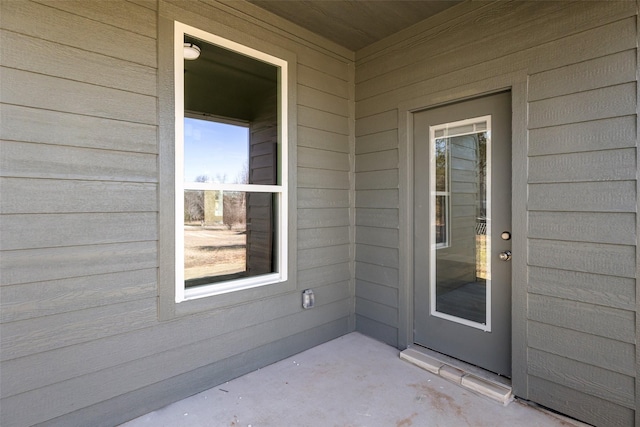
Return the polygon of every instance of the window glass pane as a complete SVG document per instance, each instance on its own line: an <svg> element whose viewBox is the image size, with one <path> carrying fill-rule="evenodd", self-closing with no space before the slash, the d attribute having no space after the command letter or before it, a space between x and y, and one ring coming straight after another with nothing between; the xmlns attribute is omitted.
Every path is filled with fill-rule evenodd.
<svg viewBox="0 0 640 427"><path fill-rule="evenodd" d="M435 234L436 244L441 245L447 245L447 234L448 212L447 204L448 200L448 196L441 195L436 197L435 210Z"/></svg>
<svg viewBox="0 0 640 427"><path fill-rule="evenodd" d="M185 207L184 218L184 238L185 242L184 275L186 287L196 286L275 272L274 263L275 224L274 219L275 193L254 193L214 190L199 191L187 190L184 194Z"/></svg>
<svg viewBox="0 0 640 427"><path fill-rule="evenodd" d="M435 165L436 169L435 174L435 190L438 192L444 192L448 191L448 143L448 139L435 139Z"/></svg>
<svg viewBox="0 0 640 427"><path fill-rule="evenodd" d="M278 168L279 155L278 142L280 127L278 108L279 102L279 67L185 34L184 41L198 46L202 52L197 60L184 60L184 101L185 117L185 182L190 182L206 176L212 182L275 185L279 185ZM242 123L246 126L233 126Z"/></svg>
<svg viewBox="0 0 640 427"><path fill-rule="evenodd" d="M249 127L239 126L211 121L191 118L184 118L184 182L235 183L244 184L248 182L249 149Z"/></svg>
<svg viewBox="0 0 640 427"><path fill-rule="evenodd" d="M480 324L486 324L487 291L490 280L489 266L486 254L489 243L487 232L487 187L488 165L487 150L488 136L487 131L448 138L450 162L449 177L452 190L444 195L435 194L435 218L434 231L436 243L444 243L443 239L450 239L446 246L436 250L432 266L435 270L435 292L437 312ZM437 149L439 139L433 142Z"/></svg>

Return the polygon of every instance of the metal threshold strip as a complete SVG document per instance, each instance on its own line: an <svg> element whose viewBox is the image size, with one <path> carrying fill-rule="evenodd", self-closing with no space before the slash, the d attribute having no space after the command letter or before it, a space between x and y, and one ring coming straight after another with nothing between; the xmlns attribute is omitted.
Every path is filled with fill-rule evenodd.
<svg viewBox="0 0 640 427"><path fill-rule="evenodd" d="M491 399L506 405L513 400L512 388L508 379L480 369L476 367L427 349L419 347L413 347L405 350L400 353L400 358L452 382L456 383L467 389L490 398Z"/></svg>

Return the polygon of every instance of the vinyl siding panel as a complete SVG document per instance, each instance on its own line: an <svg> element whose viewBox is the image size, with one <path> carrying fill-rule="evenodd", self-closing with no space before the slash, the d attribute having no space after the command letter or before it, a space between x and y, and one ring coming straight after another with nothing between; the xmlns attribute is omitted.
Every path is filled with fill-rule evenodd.
<svg viewBox="0 0 640 427"><path fill-rule="evenodd" d="M0 138L9 141L18 141L90 148L145 153L157 153L157 126L149 125L79 115L4 104L0 104Z"/></svg>
<svg viewBox="0 0 640 427"><path fill-rule="evenodd" d="M356 299L379 302L380 289L399 288L398 308L408 310L413 283L401 281L412 278L412 260L402 260L403 254L411 255L413 246L411 205L399 205L412 202L411 174L413 165L411 131L402 120L412 111L508 88L524 80L520 90L514 90L514 156L523 169L514 170L514 219L514 233L521 233L523 254L514 254L514 265L519 265L512 287L514 295L514 390L517 394L595 425L637 425L637 369L635 344L637 340L637 205L638 201L637 100L637 5L633 2L541 2L466 3L356 52L356 165L371 165L371 154L398 152L398 169L389 164L384 169L384 179L372 168L356 174ZM401 320L396 328L385 311L369 304L357 316L357 329L385 340L396 338L402 347L412 335L413 319ZM390 274L379 249L400 251L400 269ZM373 237L387 233L389 229L399 230L398 247ZM385 303L395 306L392 298Z"/></svg>
<svg viewBox="0 0 640 427"><path fill-rule="evenodd" d="M0 299L12 302L4 305L0 317L0 322L4 323L46 316L110 304L114 304L148 298L153 298L157 293L156 289L157 273L155 268L141 270L118 272L98 275L31 283L0 287Z"/></svg>
<svg viewBox="0 0 640 427"><path fill-rule="evenodd" d="M141 94L156 96L156 87L153 78L156 74L155 67L136 64L124 60L106 56L76 47L62 45L57 43L6 31L0 31L0 41L4 47L1 54L3 66L38 73L43 73L65 79L91 83L99 86L115 88ZM25 50L33 52L33 57L24 55ZM113 70L108 73L101 72L105 69ZM81 56L84 61L76 61ZM155 22L154 18L148 22Z"/></svg>
<svg viewBox="0 0 640 427"><path fill-rule="evenodd" d="M155 154L148 154L91 149L40 144L1 141L3 145L0 161L3 177L21 177L55 179L147 182L157 182L157 159Z"/></svg>
<svg viewBox="0 0 640 427"><path fill-rule="evenodd" d="M393 346L398 341L398 331L397 327L393 327L381 322L378 322L369 318L358 314L356 317L356 323L359 331L367 335Z"/></svg>
<svg viewBox="0 0 640 427"><path fill-rule="evenodd" d="M627 116L591 121L575 123L547 128L533 129L529 131L530 139L537 142L528 146L530 156L583 152L632 147L636 146L636 114Z"/></svg>
<svg viewBox="0 0 640 427"><path fill-rule="evenodd" d="M10 104L42 109L58 111L153 125L157 124L156 98L148 95L142 95L116 89L97 86L88 83L71 81L55 77L7 68L2 68L3 79L11 84L4 85L0 102Z"/></svg>
<svg viewBox="0 0 640 427"><path fill-rule="evenodd" d="M30 214L95 212L96 213L115 212L148 212L157 210L156 185L151 183L114 182L106 181L88 181L21 178L0 178L0 188L2 188L3 196L0 202L0 214Z"/></svg>
<svg viewBox="0 0 640 427"><path fill-rule="evenodd" d="M283 349L288 353L284 357L290 356L327 341L342 334L348 323L346 319L340 319L335 321L320 325L301 333L257 347L243 353L244 357L240 358L233 356L216 361L210 364L174 377L169 378L123 395L119 395L106 401L77 410L66 415L47 422L47 426L65 427L69 425L82 425L86 419L95 419L94 427L111 427L115 416L124 419L121 413L146 413L173 402L175 395L190 395L194 389L205 390L211 387L210 377L222 378L221 383L242 375L248 371L254 370L282 359ZM166 390L172 390L172 395L167 395Z"/></svg>
<svg viewBox="0 0 640 427"><path fill-rule="evenodd" d="M365 244L361 242L358 242L359 251L356 255L356 261L368 261L384 267L399 268L399 258L398 249L391 247L391 248L373 245L374 244Z"/></svg>
<svg viewBox="0 0 640 427"><path fill-rule="evenodd" d="M530 381L531 395L534 400L548 407L554 406L558 408L561 412L577 418L588 418L596 425L634 425L634 411L630 409L578 391L574 388L563 386L532 375Z"/></svg>
<svg viewBox="0 0 640 427"><path fill-rule="evenodd" d="M528 68L533 72L560 67L569 63L575 63L611 53L635 48L635 18L628 18L598 27L597 22L599 18L596 14L593 18L595 27L589 31L577 32L546 43L542 45L534 46L519 52L512 52L507 56L488 58L486 62L480 61L474 64L461 64L460 68L452 69L439 73L432 70L428 77L424 72L422 77L427 80L400 87L392 91L387 91L383 88L368 94L359 95L356 118L360 119L375 114L380 108L387 110L398 104L407 100L441 91L450 90L480 81L485 76L495 76ZM623 16L634 13L628 9L633 4L629 2L625 5L617 4L616 7L621 7ZM502 35L517 38L527 38L528 34L510 34ZM436 61L431 58L429 63L415 69L423 70ZM464 58L468 52L458 52L457 58ZM579 49L578 46L589 46L589 49ZM544 31L542 26L532 31ZM585 11L574 11L573 13L580 14ZM446 64L448 57L442 60ZM501 40L497 44L505 44Z"/></svg>
<svg viewBox="0 0 640 427"><path fill-rule="evenodd" d="M121 13L112 11L117 8L104 8L104 14L99 20L91 19L81 15L86 6L79 7L79 11L69 12L56 8L57 2L53 1L39 3L19 1L3 3L3 29L59 44L78 48L106 56L121 59L131 63L143 65L156 68L156 55L155 36L146 36L113 26L108 17ZM155 27L156 18L153 18L149 24ZM93 37L78 37L83 34L91 34ZM139 8L139 13L145 13L145 9ZM116 39L120 43L113 43ZM128 3L122 4L128 7Z"/></svg>
<svg viewBox="0 0 640 427"><path fill-rule="evenodd" d="M324 72L315 69L306 65L300 65L298 68L298 84L306 86L346 99L349 95L349 85L348 81Z"/></svg>
<svg viewBox="0 0 640 427"><path fill-rule="evenodd" d="M345 153L349 153L348 145L349 137L338 133L305 127L298 127L298 146L321 149Z"/></svg>
<svg viewBox="0 0 640 427"><path fill-rule="evenodd" d="M607 213L585 212L563 212L531 211L528 216L529 237L550 240L559 240L580 242L604 243L634 245L636 240L635 219L635 213Z"/></svg>
<svg viewBox="0 0 640 427"><path fill-rule="evenodd" d="M529 373L537 377L548 378L557 383L563 384L575 389L579 389L589 395L601 398L624 407L633 407L634 401L634 379L624 375L616 374L596 366L589 365L535 350L530 350Z"/></svg>
<svg viewBox="0 0 640 427"><path fill-rule="evenodd" d="M398 188L399 183L398 180L398 172L394 169L387 170L379 170L368 172L359 172L355 174L355 185L357 190L366 190L389 189Z"/></svg>
<svg viewBox="0 0 640 427"><path fill-rule="evenodd" d="M529 266L528 289L531 294L541 294L576 301L604 305L602 306L631 310L635 310L636 292L636 279L602 275L559 269Z"/></svg>
<svg viewBox="0 0 640 427"><path fill-rule="evenodd" d="M2 409L0 424L9 427L37 425L75 425L112 426L354 330L353 218L353 54L241 3L235 8L216 2L121 0L109 3L76 1L21 0L1 3L0 42L8 48L1 51L0 139L1 241L0 393ZM158 286L159 248L165 243L160 220L164 209L159 165L168 160L159 156L159 132L170 115L159 99L166 76L158 70L158 52L168 48L157 41L160 22L168 17L256 47L285 52L296 58L291 69L297 77L292 119L299 139L290 157L298 162L288 171L294 177L292 214L294 283L290 291L191 314L162 322L158 316ZM316 296L316 308L302 311L299 292L312 287Z"/></svg>
<svg viewBox="0 0 640 427"><path fill-rule="evenodd" d="M534 101L569 94L583 92L608 86L626 83L635 80L636 66L636 52L632 49L621 52L566 66L535 74L529 79L530 101Z"/></svg>
<svg viewBox="0 0 640 427"><path fill-rule="evenodd" d="M390 228L399 228L398 208L379 209L361 208L356 211L356 225Z"/></svg>
<svg viewBox="0 0 640 427"><path fill-rule="evenodd" d="M357 261L356 264L355 274L356 280L360 279L363 280L392 288L398 288L398 269L391 267L373 264L365 262Z"/></svg>

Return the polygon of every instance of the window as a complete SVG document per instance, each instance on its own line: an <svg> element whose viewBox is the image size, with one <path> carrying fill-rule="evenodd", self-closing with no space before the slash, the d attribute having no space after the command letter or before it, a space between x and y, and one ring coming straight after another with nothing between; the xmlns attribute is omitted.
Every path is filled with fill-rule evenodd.
<svg viewBox="0 0 640 427"><path fill-rule="evenodd" d="M176 22L174 34L175 132L175 302L179 302L287 281L287 228L288 220L287 199L287 61L189 26ZM196 45L201 53L195 60L184 59L183 48L187 43Z"/></svg>

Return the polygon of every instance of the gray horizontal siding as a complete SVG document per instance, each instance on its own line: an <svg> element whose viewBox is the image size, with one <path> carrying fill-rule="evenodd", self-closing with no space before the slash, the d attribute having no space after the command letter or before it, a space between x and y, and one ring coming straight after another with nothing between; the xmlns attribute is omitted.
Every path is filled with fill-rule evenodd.
<svg viewBox="0 0 640 427"><path fill-rule="evenodd" d="M138 5L133 2L126 1L119 4L117 10L113 10L109 5L99 2L94 2L79 9L76 1L34 0L39 3L93 20L99 21L105 24L110 25L134 33L140 34L150 38L155 39L156 35L156 25L155 14L152 7L153 2L148 0Z"/></svg>
<svg viewBox="0 0 640 427"><path fill-rule="evenodd" d="M608 307L620 308L630 310L635 310L636 292L634 278L629 278L610 276L559 269L529 266L528 289L530 293L545 295L581 302L599 304Z"/></svg>
<svg viewBox="0 0 640 427"><path fill-rule="evenodd" d="M349 84L347 80L318 70L306 65L300 65L298 68L298 83L321 91L347 99L349 96Z"/></svg>
<svg viewBox="0 0 640 427"><path fill-rule="evenodd" d="M398 268L389 267L360 261L356 261L355 276L357 281L359 279L363 280L392 288L398 288Z"/></svg>
<svg viewBox="0 0 640 427"><path fill-rule="evenodd" d="M156 289L157 273L155 267L141 270L125 271L72 278L0 287L0 299L11 302L2 306L2 312L0 316L0 323L4 323L46 316L101 306L107 304L115 304L142 299L153 298L157 293Z"/></svg>
<svg viewBox="0 0 640 427"><path fill-rule="evenodd" d="M150 183L62 180L23 178L0 178L0 185L3 195L0 205L0 214L32 214L90 212L152 212L157 210L156 184Z"/></svg>
<svg viewBox="0 0 640 427"><path fill-rule="evenodd" d="M636 114L605 119L530 130L530 139L536 143L528 146L529 156L547 155L567 153L574 153L632 147L636 147Z"/></svg>
<svg viewBox="0 0 640 427"><path fill-rule="evenodd" d="M333 247L341 245L348 245L350 241L349 226L343 227L319 228L299 230L297 234L298 244L298 249L302 250L307 249L325 247Z"/></svg>
<svg viewBox="0 0 640 427"><path fill-rule="evenodd" d="M588 91L535 101L529 103L529 125L530 129L553 126L571 123L596 120L627 115L635 113L636 99L636 84L633 82L595 89Z"/></svg>
<svg viewBox="0 0 640 427"><path fill-rule="evenodd" d="M529 374L538 377L548 379L554 382L563 384L571 388L580 390L584 393L629 408L634 408L634 379L628 376L614 373L608 370L574 361L551 354L532 349L529 350Z"/></svg>
<svg viewBox="0 0 640 427"><path fill-rule="evenodd" d="M4 104L0 104L0 139L11 141L16 141L40 143L121 151L147 153L157 153L157 126L80 115Z"/></svg>
<svg viewBox="0 0 640 427"><path fill-rule="evenodd" d="M347 208L327 208L319 209L298 209L298 226L299 230L304 229L310 229L328 227L349 226L349 213Z"/></svg>
<svg viewBox="0 0 640 427"><path fill-rule="evenodd" d="M356 175L356 297L365 302L357 316L357 329L383 340L397 339L397 331L386 310L369 302L407 308L401 298L397 305L389 295L395 289L410 288L413 283L398 283L398 278L411 277L403 262L396 266L393 251L411 254L411 235L403 246L403 219L411 216L398 203L412 198L404 193L403 162L412 162L401 155L412 152L405 138L404 123L398 123L398 109L417 106L415 99L429 99L432 105L479 94L478 90L502 90L511 73L527 73L526 99L513 99L527 116L515 117L526 131L526 170L513 172L526 182L526 218L514 218L514 224L526 224L526 242L526 276L512 286L523 286L513 294L523 296L521 323L527 338L515 364L528 372L517 379L516 390L527 398L596 425L634 425L635 421L636 358L637 202L637 14L635 2L552 3L517 2L469 3L415 26L356 53L356 165L365 165ZM392 154L377 166L375 159L398 150L400 169L392 166ZM398 247L388 238L390 230L399 231Z"/></svg>
<svg viewBox="0 0 640 427"><path fill-rule="evenodd" d="M118 243L97 245L75 246L35 249L27 249L12 251L4 251L0 263L2 270L2 285L11 285L100 274L122 271L130 271L157 267L157 242L153 241L146 242Z"/></svg>
<svg viewBox="0 0 640 427"><path fill-rule="evenodd" d="M56 383L67 379L108 369L114 366L137 361L143 364L145 359L206 340L215 338L220 342L237 330L246 328L248 333L250 329L261 324L268 324L271 320L294 315L298 310L297 304L288 304L286 309L278 304L267 307L260 301L251 301L244 306L248 312L243 315L242 310L227 309L195 315L189 334L181 333L183 325L179 322L172 322L157 324L150 328L130 329L125 333L111 335L102 339L87 341L75 346L63 346L44 353L37 353L2 363L9 368L0 373L7 386L2 389L3 396L10 396ZM343 283L337 282L327 286L318 284L318 303L320 307L338 301L345 292ZM282 303L299 302L299 296L292 294L280 298ZM129 344L149 340L145 346L134 345L123 351L113 351ZM91 363L79 363L79 359L88 359ZM58 369L51 370L50 366L53 361ZM214 331L211 324L219 325ZM172 336L170 341L161 337ZM24 373L31 367L29 374Z"/></svg>
<svg viewBox="0 0 640 427"><path fill-rule="evenodd" d="M106 150L39 144L1 141L3 145L0 163L3 177L21 177L55 179L114 181L149 182L157 182L157 155L150 154L110 151Z"/></svg>
<svg viewBox="0 0 640 427"><path fill-rule="evenodd" d="M130 213L104 213L28 214L5 215L2 219L4 229L2 241L0 241L0 250L38 249L56 247L146 241L157 241L157 230L149 226L157 223L157 214L153 212L132 212ZM51 233L52 229L56 229L57 233Z"/></svg>
<svg viewBox="0 0 640 427"><path fill-rule="evenodd" d="M600 367L632 377L635 371L635 362L634 345L607 338L546 324L542 324L532 321L528 325L528 343L530 348L538 349L574 360Z"/></svg>
<svg viewBox="0 0 640 427"><path fill-rule="evenodd" d="M298 128L298 146L321 149L346 153L349 153L349 138L348 136L329 131L325 131L302 126Z"/></svg>
<svg viewBox="0 0 640 427"><path fill-rule="evenodd" d="M636 206L634 199L636 195L636 181L606 182L549 183L529 185L529 209L533 211L601 212L635 212Z"/></svg>
<svg viewBox="0 0 640 427"><path fill-rule="evenodd" d="M538 295L530 295L528 309L529 319L558 326L564 328L574 330L633 344L635 340L635 317L633 311L573 301L565 299Z"/></svg>
<svg viewBox="0 0 640 427"><path fill-rule="evenodd" d="M530 386L530 394L532 399L548 407L555 407L563 413L578 418L588 418L594 425L603 426L627 426L634 425L634 411L630 409L578 391L574 388L568 387L534 376L529 380Z"/></svg>
<svg viewBox="0 0 640 427"><path fill-rule="evenodd" d="M531 211L528 217L528 235L532 238L581 242L604 243L634 245L636 240L635 219L635 214L631 213L572 212Z"/></svg>
<svg viewBox="0 0 640 427"><path fill-rule="evenodd" d="M352 214L353 55L295 28L279 28L277 18L260 14L249 4L228 5L206 0L199 2L140 0L110 2L2 1L1 41L2 91L0 98L1 177L1 246L0 389L1 405L0 424L7 427L34 425L114 425L353 330L353 251ZM299 146L290 156L300 162L290 172L298 182L292 189L298 200L298 266L295 290L272 298L251 300L222 309L205 311L166 322L158 321L158 246L163 244L158 219L158 142L158 116L157 17L168 17L212 31L219 29L240 42L291 52L298 58L295 114ZM312 287L316 296L316 308L302 311L299 290Z"/></svg>
<svg viewBox="0 0 640 427"><path fill-rule="evenodd" d="M554 241L530 239L528 259L529 265L552 268L623 277L633 278L638 274L635 265L635 246L628 246L607 244L585 243L576 244L572 242Z"/></svg>
<svg viewBox="0 0 640 427"><path fill-rule="evenodd" d="M115 19L105 23L105 17L117 15L120 11L114 12L112 7L101 6L104 12L99 20L82 16L82 8L78 8L77 4L71 6L72 12L64 11L56 7L57 1L48 1L41 4L24 1L3 3L3 12L2 28L43 40L51 41L64 46L71 46L106 56L121 59L131 63L156 68L156 56L155 35L147 36L135 33L135 24L124 30L112 25L113 21L126 22L131 19L127 14L126 19ZM139 20L139 16L146 14L146 9L131 5L137 8L137 12L130 15ZM152 17L151 22L141 25L141 28L155 27L156 20ZM93 37L78 37L78 34L91 34ZM116 39L120 43L113 43Z"/></svg>
<svg viewBox="0 0 640 427"><path fill-rule="evenodd" d="M154 67L136 64L123 60L88 51L79 47L69 46L8 31L0 31L0 38L3 48L1 55L3 66L38 73L43 73L65 79L86 82L105 87L109 87L152 96L156 96L156 89L153 78L157 75ZM31 51L33 56L23 55L24 51ZM83 61L76 61L79 56L83 57ZM107 73L102 72L106 69L112 70ZM97 1L90 4L99 4ZM156 22L153 18L150 23ZM56 2L61 5L65 3Z"/></svg>
<svg viewBox="0 0 640 427"><path fill-rule="evenodd" d="M604 13L587 11L578 4L573 4L571 12L576 17L588 16L588 22L581 26L573 26L574 31L564 26L556 27L553 31L560 31L564 36L557 35L553 40L518 51L511 46L512 42L521 39L528 39L531 33L544 32L547 27L543 22L527 33L515 33L509 30L505 31L496 45L511 47L509 55L502 55L491 49L497 55L488 57L484 48L478 46L488 42L479 36L477 45L469 45L467 49L459 51L454 55L448 50L440 62L430 53L440 45L448 46L443 40L414 44L408 49L403 50L396 46L394 50L407 58L424 57L423 63L407 65L413 70L415 83L410 84L405 80L401 80L404 84L393 90L389 90L386 84L391 75L379 80L381 87L362 91L362 84L356 87L357 102L356 120L366 118L382 111L386 111L406 100L442 91L450 90L479 81L482 76L495 76L529 68L531 73L547 70L613 53L635 48L635 18L629 16L634 14L632 2L618 3L613 6L600 1L598 7L605 9ZM395 62L385 57L384 60L371 61L372 67L380 67L388 61ZM458 69L447 66L452 60L458 64ZM470 34L466 27L471 22L464 22L465 29L460 34ZM606 26L606 15L613 14L613 18ZM473 56L482 55L475 63L469 59ZM362 67L358 65L357 81L362 72ZM530 20L532 15L518 18L525 20ZM577 49L581 46L589 45L590 49ZM568 16L565 8L563 20ZM405 61L396 61L397 66ZM507 36L510 43L504 42Z"/></svg>
<svg viewBox="0 0 640 427"><path fill-rule="evenodd" d="M318 309L316 314L294 322L290 319L283 318L270 325L258 325L248 330L235 330L231 336L223 336L216 340L209 340L155 355L144 360L139 360L111 368L107 371L100 371L86 376L73 378L32 392L6 399L8 405L15 405L16 401L30 403L30 405L22 405L10 414L28 425L34 424L44 416L61 415L71 412L79 407L86 407L96 403L118 397L121 393L122 388L128 387L132 380L143 386L150 386L158 382L211 365L213 361L221 361L236 355L245 353L260 347L310 329L317 325L320 314L327 315L326 310ZM333 308L336 315L344 314L346 310L344 301ZM104 385L89 392L83 388L87 382ZM179 361L186 350L190 356L190 367ZM213 376L218 381L231 379L222 373ZM50 396L45 406L36 403L43 400L43 396ZM264 361L250 362L250 366L260 367ZM264 333L274 327L278 328L276 333ZM224 346L218 345L220 338L228 344ZM157 369L159 363L167 367L162 370ZM7 422L15 421L8 417ZM239 373L244 368L239 367Z"/></svg>
<svg viewBox="0 0 640 427"><path fill-rule="evenodd" d="M390 326L386 324L358 314L356 314L356 322L358 330L362 333L375 338L390 345L395 346L398 340L398 331L397 327Z"/></svg>
<svg viewBox="0 0 640 427"><path fill-rule="evenodd" d="M351 277L350 263L346 262L330 265L325 265L318 267L314 267L298 270L298 280L301 287L314 287L341 282L348 281Z"/></svg>
<svg viewBox="0 0 640 427"><path fill-rule="evenodd" d="M306 167L320 169L340 171L350 171L350 164L349 157L346 153L335 152L313 148L301 147L298 150L298 165L301 167Z"/></svg>
<svg viewBox="0 0 640 427"><path fill-rule="evenodd" d="M95 405L88 406L42 424L51 427L66 427L70 425L83 425L88 418L92 420L92 426L101 427L112 427L113 423L124 422L141 413L146 413L173 402L175 395L188 395L209 389L212 383L221 384L246 373L260 368L266 364L271 364L285 357L290 356L327 341L343 333L344 329L348 327L348 319L342 318L252 349L243 353L244 357L231 356L179 375L152 384L147 387L121 395ZM167 394L166 390L172 390L173 394Z"/></svg>
<svg viewBox="0 0 640 427"><path fill-rule="evenodd" d="M626 83L635 80L636 68L636 55L635 50L626 50L575 64L538 73L531 76L529 80L530 101L534 101L574 93L583 92L594 89Z"/></svg>
<svg viewBox="0 0 640 427"><path fill-rule="evenodd" d="M397 189L398 188L399 182L398 173L396 169L390 169L386 170L376 170L368 172L358 172L355 176L355 186L357 190Z"/></svg>
<svg viewBox="0 0 640 427"><path fill-rule="evenodd" d="M371 208L359 208L356 213L356 225L390 228L399 228L398 208L379 208L375 209Z"/></svg>
<svg viewBox="0 0 640 427"><path fill-rule="evenodd" d="M3 79L12 83L4 85L0 100L3 103L29 107L119 120L152 125L157 124L156 98L148 95L143 95L121 90L97 86L87 83L72 81L60 78L2 67Z"/></svg>
<svg viewBox="0 0 640 427"><path fill-rule="evenodd" d="M358 242L358 251L356 255L356 261L361 261L373 263L380 266L386 267L399 268L399 254L396 247L388 247L378 246L371 244L365 244L361 242Z"/></svg>
<svg viewBox="0 0 640 427"><path fill-rule="evenodd" d="M586 152L532 157L529 162L530 169L529 182L534 183L557 182L600 181L619 180L633 180L637 171L636 158L636 152L635 148Z"/></svg>
<svg viewBox="0 0 640 427"><path fill-rule="evenodd" d="M348 208L350 204L349 201L349 191L330 189L318 188L297 188L298 204L298 208L306 209L323 208Z"/></svg>

